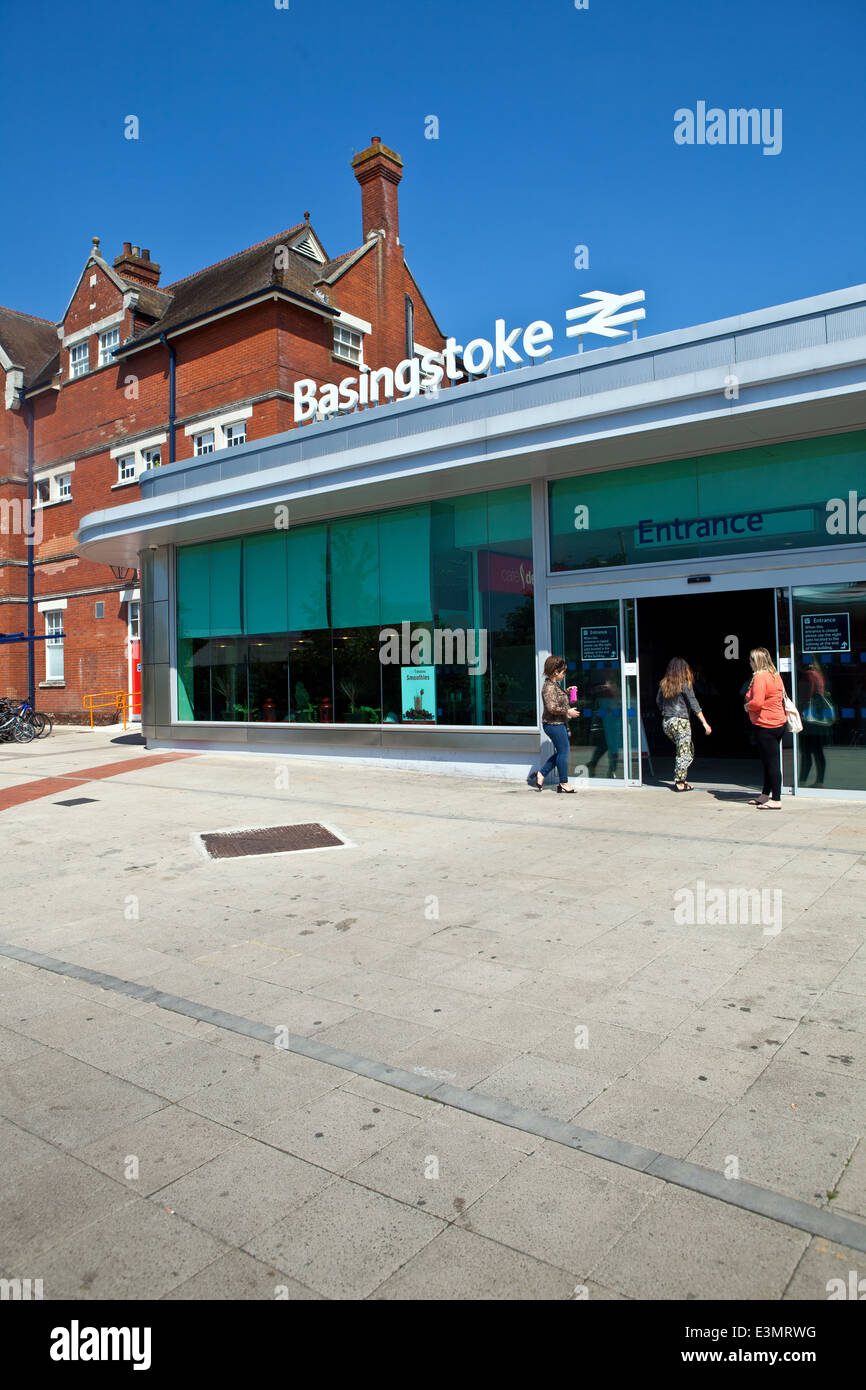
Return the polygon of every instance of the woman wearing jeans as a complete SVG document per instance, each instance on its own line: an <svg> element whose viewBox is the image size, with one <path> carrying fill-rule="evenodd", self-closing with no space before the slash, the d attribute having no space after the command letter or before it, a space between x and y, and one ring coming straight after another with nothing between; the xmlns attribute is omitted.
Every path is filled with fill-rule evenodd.
<svg viewBox="0 0 866 1390"><path fill-rule="evenodd" d="M559 777L557 792L574 793L574 788L568 784L568 766L569 744L567 720L577 716L578 711L569 705L568 697L560 684L566 673L566 662L560 657L550 655L544 663L545 680L542 687L543 714L542 729L554 746L554 751L536 773L535 784L538 790L542 790L546 775L557 765Z"/></svg>
<svg viewBox="0 0 866 1390"><path fill-rule="evenodd" d="M760 795L749 801L759 809L781 809L781 764L780 749L782 737L787 727L787 716L784 706L785 688L766 648L757 648L750 653L750 664L754 674L746 698L745 707L753 726L755 739L764 769L763 787Z"/></svg>

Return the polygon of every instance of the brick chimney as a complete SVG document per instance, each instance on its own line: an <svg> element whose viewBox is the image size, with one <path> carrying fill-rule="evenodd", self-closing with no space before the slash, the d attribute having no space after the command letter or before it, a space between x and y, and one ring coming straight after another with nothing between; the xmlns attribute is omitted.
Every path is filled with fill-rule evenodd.
<svg viewBox="0 0 866 1390"><path fill-rule="evenodd" d="M142 249L124 241L122 254L114 259L113 268L124 278L139 281L148 285L158 286L161 269L160 265L151 261L149 249Z"/></svg>
<svg viewBox="0 0 866 1390"><path fill-rule="evenodd" d="M362 191L362 233L364 241L372 231L384 229L388 241L396 245L399 234L398 205L397 187L402 177L403 162L399 155L382 144L379 136L373 136L370 147L353 157L352 166Z"/></svg>

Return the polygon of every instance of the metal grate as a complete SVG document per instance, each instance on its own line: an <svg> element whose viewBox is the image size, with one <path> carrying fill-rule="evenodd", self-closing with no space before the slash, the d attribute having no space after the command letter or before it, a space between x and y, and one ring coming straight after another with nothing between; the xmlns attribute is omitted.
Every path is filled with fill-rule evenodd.
<svg viewBox="0 0 866 1390"><path fill-rule="evenodd" d="M341 846L344 842L320 823L300 824L225 832L203 833L200 838L207 855L213 859L221 859Z"/></svg>
<svg viewBox="0 0 866 1390"><path fill-rule="evenodd" d="M60 806L66 806L68 807L91 803L95 803L97 799L86 797L81 797L58 801L53 804Z"/></svg>

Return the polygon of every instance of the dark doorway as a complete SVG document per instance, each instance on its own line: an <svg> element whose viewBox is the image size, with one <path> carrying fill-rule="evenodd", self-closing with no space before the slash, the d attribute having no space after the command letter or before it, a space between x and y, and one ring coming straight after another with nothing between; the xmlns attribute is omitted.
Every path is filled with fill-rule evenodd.
<svg viewBox="0 0 866 1390"><path fill-rule="evenodd" d="M713 731L708 738L696 717L692 718L695 756L688 778L692 783L760 787L761 770L751 732L751 724L743 708L745 688L750 680L749 651L763 645L775 656L775 595L771 589L652 598L638 601L638 616L641 714L650 755L645 761L645 781L670 782L673 774L673 746L664 733L656 703L657 687L671 656L683 656L695 674L695 695Z"/></svg>

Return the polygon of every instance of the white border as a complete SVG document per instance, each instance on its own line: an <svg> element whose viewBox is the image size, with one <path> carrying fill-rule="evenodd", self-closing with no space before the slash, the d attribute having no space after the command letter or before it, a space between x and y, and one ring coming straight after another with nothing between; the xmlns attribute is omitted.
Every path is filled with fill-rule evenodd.
<svg viewBox="0 0 866 1390"><path fill-rule="evenodd" d="M358 848L357 844L345 837L343 833L324 821L319 820L314 822L341 840L339 845L318 846L300 850L273 851L266 854L255 854L239 856L230 856L224 859L217 859L209 855L203 841L203 834L236 834L261 830L283 828L274 826L237 826L225 829L216 829L192 833L190 839L197 852L209 863L229 863L248 859L296 856L300 854L336 850L343 848ZM289 823L296 825L312 823L311 821Z"/></svg>

